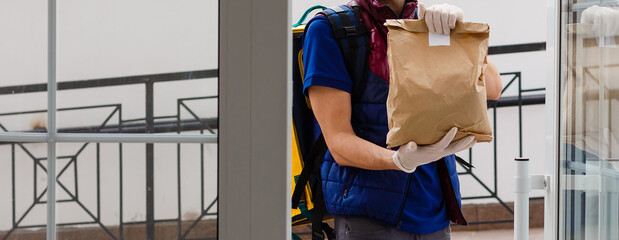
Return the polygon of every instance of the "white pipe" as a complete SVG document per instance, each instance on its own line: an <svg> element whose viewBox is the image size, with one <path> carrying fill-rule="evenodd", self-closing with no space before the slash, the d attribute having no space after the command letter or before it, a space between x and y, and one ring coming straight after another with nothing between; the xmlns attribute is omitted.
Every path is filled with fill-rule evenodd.
<svg viewBox="0 0 619 240"><path fill-rule="evenodd" d="M99 133L55 133L54 142L107 142L138 143L217 143L218 138L218 134L206 134L202 135L196 134L121 134ZM11 132L2 132L0 135L0 142L42 143L49 142L50 136L46 133Z"/></svg>
<svg viewBox="0 0 619 240"><path fill-rule="evenodd" d="M217 143L218 136L215 134L207 134L203 135L193 134L114 134L110 133L106 134L100 133L58 133L56 136L56 142L107 142L138 143Z"/></svg>
<svg viewBox="0 0 619 240"><path fill-rule="evenodd" d="M0 134L0 142L37 142L42 143L47 142L47 133L35 133L13 132L3 132L1 133Z"/></svg>
<svg viewBox="0 0 619 240"><path fill-rule="evenodd" d="M514 178L515 182L514 189L515 197L514 208L514 240L528 240L529 224L529 194L531 189L530 187L529 164L529 158L516 158L516 174Z"/></svg>

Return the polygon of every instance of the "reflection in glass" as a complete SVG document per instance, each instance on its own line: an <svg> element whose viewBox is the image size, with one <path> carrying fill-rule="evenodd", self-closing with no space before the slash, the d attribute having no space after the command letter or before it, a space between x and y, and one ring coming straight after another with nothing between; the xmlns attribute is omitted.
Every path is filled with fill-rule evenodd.
<svg viewBox="0 0 619 240"><path fill-rule="evenodd" d="M0 1L0 31L2 38L0 45L0 132L44 132L46 124L47 92L47 16L46 1Z"/></svg>
<svg viewBox="0 0 619 240"><path fill-rule="evenodd" d="M46 220L47 180L47 144L41 143L32 143L0 142L0 177L0 220L0 239L45 239Z"/></svg>
<svg viewBox="0 0 619 240"><path fill-rule="evenodd" d="M71 237L83 239L147 239L147 229L153 226L156 239L208 239L216 237L217 195L217 146L213 144L152 144L154 155L149 154L146 150L149 144L105 143L58 143L56 219L59 225L65 224L70 226L58 228L58 238ZM147 171L149 163L154 167L152 172ZM148 218L149 214L154 214L152 224ZM152 213L149 213L148 205L153 205ZM152 192L152 198L147 196Z"/></svg>
<svg viewBox="0 0 619 240"><path fill-rule="evenodd" d="M218 74L218 10L217 1L177 1L171 0L157 1L137 0L129 4L124 0L93 1L58 1L58 82L57 107L70 110L58 112L57 122L60 132L89 133L187 133L186 131L203 129L206 134L216 127L217 104ZM186 99L203 98L195 101ZM190 107L187 102L195 105Z"/></svg>
<svg viewBox="0 0 619 240"><path fill-rule="evenodd" d="M565 1L562 8L561 45L560 117L560 208L560 239L615 239L619 234L619 94L619 14L618 1Z"/></svg>

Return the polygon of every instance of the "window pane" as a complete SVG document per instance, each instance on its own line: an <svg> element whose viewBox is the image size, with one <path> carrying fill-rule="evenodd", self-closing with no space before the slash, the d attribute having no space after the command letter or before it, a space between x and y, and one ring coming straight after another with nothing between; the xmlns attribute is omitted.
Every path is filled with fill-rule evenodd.
<svg viewBox="0 0 619 240"><path fill-rule="evenodd" d="M47 191L47 144L43 143L28 143L0 142L0 190L3 194L0 195L0 238L5 239L46 239L46 234L45 229L47 217L46 211Z"/></svg>
<svg viewBox="0 0 619 240"><path fill-rule="evenodd" d="M619 105L619 49L616 44L619 43L619 32L615 27L619 18L618 1L564 1L562 12L561 66L562 70L560 100L561 121L560 126L560 167L560 199L561 213L560 232L564 239L613 239L619 234Z"/></svg>
<svg viewBox="0 0 619 240"><path fill-rule="evenodd" d="M58 238L70 237L97 239L121 239L121 230L123 239L147 239L148 227L154 227L155 239L179 239L179 228L182 239L204 239L216 237L217 197L217 144L155 144L150 147L146 144L96 143L60 143L58 147L57 173L58 177L57 190L57 210ZM155 222L149 226L150 215ZM151 188L153 197L148 196ZM149 205L154 207L149 213ZM66 228L60 224L70 224ZM151 173L148 166L152 166ZM155 181L149 182L149 178Z"/></svg>
<svg viewBox="0 0 619 240"><path fill-rule="evenodd" d="M0 30L2 37L0 48L0 132L44 132L46 127L46 119L47 97L46 89L47 77L47 6L46 1L1 1L0 6Z"/></svg>
<svg viewBox="0 0 619 240"><path fill-rule="evenodd" d="M217 127L217 112L218 2L214 0L175 1L171 0L151 1L143 0L127 2L122 0L90 1L58 1L58 132L95 133L173 133L200 130L204 133L212 133Z"/></svg>
<svg viewBox="0 0 619 240"><path fill-rule="evenodd" d="M63 133L130 133L217 134L217 94L218 8L217 1L203 0L179 1L166 0L154 1L58 1L58 132ZM92 239L200 239L216 237L217 157L216 144L184 144L58 143L57 216L59 238L73 236Z"/></svg>

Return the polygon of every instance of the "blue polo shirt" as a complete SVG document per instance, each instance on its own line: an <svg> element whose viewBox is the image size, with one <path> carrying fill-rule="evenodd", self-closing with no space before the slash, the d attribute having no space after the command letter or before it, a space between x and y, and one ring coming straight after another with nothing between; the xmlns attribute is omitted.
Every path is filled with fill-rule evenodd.
<svg viewBox="0 0 619 240"><path fill-rule="evenodd" d="M307 97L307 89L311 86L320 86L329 87L351 93L352 87L352 81L346 69L341 51L333 35L328 18L319 15L310 25L306 33L303 46L304 78L304 93ZM396 227L400 230L418 234L432 233L443 229L449 225L449 220L439 179L437 162L419 166L411 176L411 183L400 220Z"/></svg>

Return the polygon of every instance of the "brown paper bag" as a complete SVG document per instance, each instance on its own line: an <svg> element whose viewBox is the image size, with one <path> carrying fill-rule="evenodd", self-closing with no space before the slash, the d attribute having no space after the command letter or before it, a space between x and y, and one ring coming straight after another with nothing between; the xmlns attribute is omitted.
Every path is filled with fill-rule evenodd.
<svg viewBox="0 0 619 240"><path fill-rule="evenodd" d="M469 135L475 136L477 142L490 142L492 138L492 130L488 119L485 84L483 72L488 50L489 28L487 24L463 22L458 22L449 37L450 46L429 46L429 36L426 24L423 20L388 20L385 24L388 28L388 57L390 72L390 84L387 105L388 122L390 131L387 136L387 144L390 149L413 141L419 145L436 144L453 126L459 129L454 141Z"/></svg>

